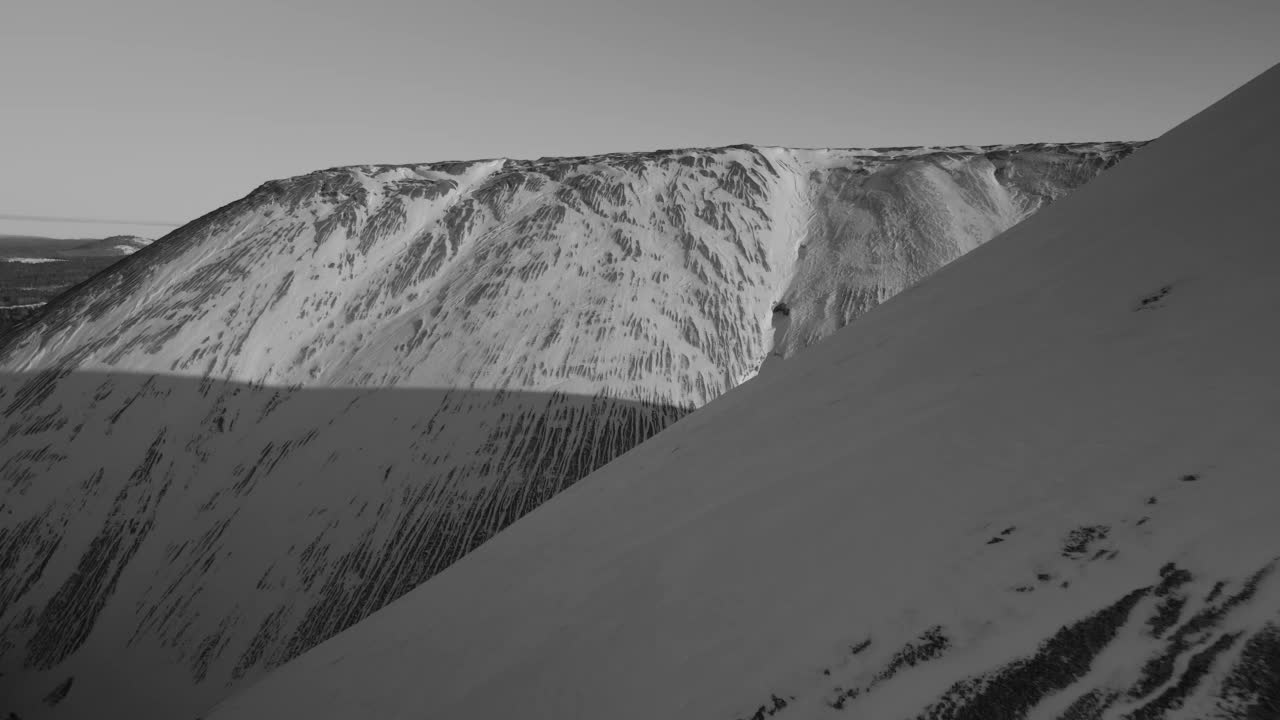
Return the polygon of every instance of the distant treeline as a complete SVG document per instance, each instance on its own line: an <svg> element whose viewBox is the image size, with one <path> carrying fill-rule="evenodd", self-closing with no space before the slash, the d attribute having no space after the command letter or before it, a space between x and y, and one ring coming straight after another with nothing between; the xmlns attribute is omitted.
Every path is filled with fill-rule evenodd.
<svg viewBox="0 0 1280 720"><path fill-rule="evenodd" d="M54 262L28 263L0 261L0 307L46 302L68 288L84 280L120 260L118 256L71 258Z"/></svg>
<svg viewBox="0 0 1280 720"><path fill-rule="evenodd" d="M0 260L0 336L4 335L21 321L40 311L43 305L66 290L120 260L119 256L69 258L55 262L25 263Z"/></svg>

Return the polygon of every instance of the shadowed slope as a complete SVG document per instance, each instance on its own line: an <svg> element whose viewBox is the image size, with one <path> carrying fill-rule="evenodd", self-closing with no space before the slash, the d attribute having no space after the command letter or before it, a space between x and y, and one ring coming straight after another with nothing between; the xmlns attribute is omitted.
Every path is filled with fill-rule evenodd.
<svg viewBox="0 0 1280 720"><path fill-rule="evenodd" d="M542 393L413 389L313 389L272 387L178 377L74 372L5 377L0 384L0 402L8 416L32 419L4 424L0 480L21 503L0 509L0 604L5 656L0 694L28 712L58 684L74 678L75 687L55 705L66 712L90 712L102 703L131 712L182 714L193 701L183 676L240 679L306 649L406 591L516 518L678 418L683 410L617 400ZM58 418L57 407L87 392L95 401L68 425ZM214 682L197 695L209 703L223 688ZM118 595L137 599L127 608L109 602ZM136 665L152 668L145 679L127 672ZM142 420L150 415L166 418L159 430ZM251 612L259 623L236 622Z"/></svg>
<svg viewBox="0 0 1280 720"><path fill-rule="evenodd" d="M711 403L531 513L442 574L214 709L211 718L350 717L568 718L1145 718L1273 717L1277 709L1280 525L1274 521L1280 456L1280 338L1271 329L1280 310L1275 169L1280 157L1280 66L1164 136L1129 162L858 320L852 328Z"/></svg>

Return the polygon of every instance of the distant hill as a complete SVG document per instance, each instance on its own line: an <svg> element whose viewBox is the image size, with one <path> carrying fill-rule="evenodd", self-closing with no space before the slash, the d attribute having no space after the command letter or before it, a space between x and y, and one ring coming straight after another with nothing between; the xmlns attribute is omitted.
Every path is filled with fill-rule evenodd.
<svg viewBox="0 0 1280 720"><path fill-rule="evenodd" d="M136 236L124 235L98 239L71 238L67 239L11 235L0 235L0 336L26 318L36 313L51 299L125 257L150 244L152 240Z"/></svg>
<svg viewBox="0 0 1280 720"><path fill-rule="evenodd" d="M61 251L63 257L119 257L131 254L151 243L151 239L130 235L119 235L100 239L81 241L71 247Z"/></svg>
<svg viewBox="0 0 1280 720"><path fill-rule="evenodd" d="M0 234L0 260L15 258L59 258L93 256L106 256L119 257L130 254L150 244L154 240L132 235L120 235L103 238L53 238L34 236Z"/></svg>

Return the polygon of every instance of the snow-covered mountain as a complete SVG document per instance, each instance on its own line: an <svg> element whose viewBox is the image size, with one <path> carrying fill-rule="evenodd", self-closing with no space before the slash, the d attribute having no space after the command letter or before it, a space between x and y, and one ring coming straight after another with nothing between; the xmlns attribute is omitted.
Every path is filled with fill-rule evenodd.
<svg viewBox="0 0 1280 720"><path fill-rule="evenodd" d="M1126 142L969 148L803 150L746 146L590 157L339 168L272 183L140 250L66 296L0 346L0 444L0 694L25 718L187 716L358 621L444 568L530 509L758 371L767 359L792 355L1096 175L1136 147Z"/></svg>
<svg viewBox="0 0 1280 720"><path fill-rule="evenodd" d="M0 261L20 262L24 260L37 262L82 257L127 256L152 243L152 239L130 235L121 235L98 239L70 239L0 235Z"/></svg>
<svg viewBox="0 0 1280 720"><path fill-rule="evenodd" d="M714 401L547 503L424 585L225 702L209 716L218 720L262 718L778 718L1045 718L1280 718L1280 381L1280 288L1272 272L1279 259L1280 65L1087 186L873 311L827 341Z"/></svg>
<svg viewBox="0 0 1280 720"><path fill-rule="evenodd" d="M22 371L74 361L77 367L106 367L273 383L544 388L550 378L566 391L597 392L607 380L614 395L646 400L705 401L753 374L770 349L784 355L812 342L1086 181L1131 151L1135 143L900 149L873 151L738 147L575 158L339 168L266 184L247 197L171 234L150 252L57 305L37 328L0 350L5 367ZM780 302L786 305L789 330L777 340L772 309Z"/></svg>

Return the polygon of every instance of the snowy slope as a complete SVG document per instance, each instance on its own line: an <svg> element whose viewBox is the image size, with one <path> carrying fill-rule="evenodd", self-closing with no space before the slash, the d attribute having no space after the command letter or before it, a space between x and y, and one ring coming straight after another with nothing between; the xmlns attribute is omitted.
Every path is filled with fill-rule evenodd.
<svg viewBox="0 0 1280 720"><path fill-rule="evenodd" d="M1274 718L1280 716L1280 484L1280 339L1273 330L1280 303L1276 164L1280 161L1280 70L1279 66L1160 139L1120 167L887 303L834 337L711 403L547 503L432 580L216 708L211 718L610 718Z"/></svg>
<svg viewBox="0 0 1280 720"><path fill-rule="evenodd" d="M25 718L188 716L399 597L556 493L757 371L767 359L791 355L1097 174L1133 149L1129 143L832 151L742 147L573 158L340 168L276 182L163 238L63 297L0 347L0 518L0 694Z"/></svg>

